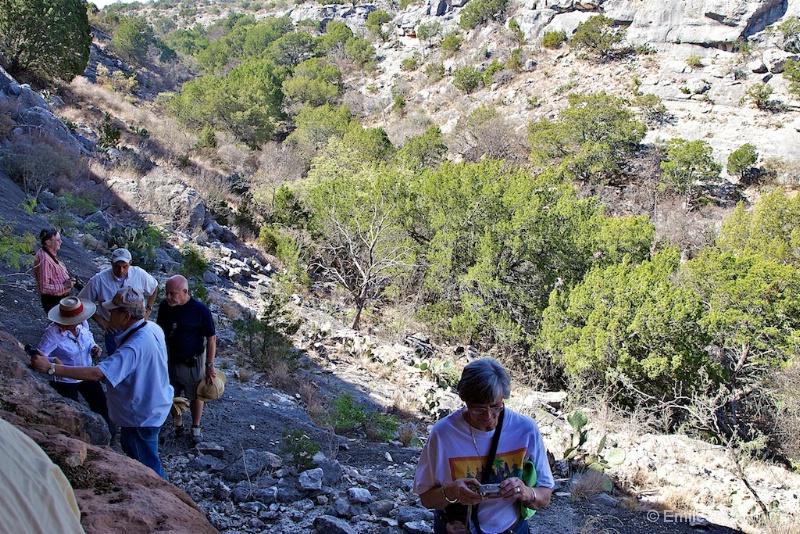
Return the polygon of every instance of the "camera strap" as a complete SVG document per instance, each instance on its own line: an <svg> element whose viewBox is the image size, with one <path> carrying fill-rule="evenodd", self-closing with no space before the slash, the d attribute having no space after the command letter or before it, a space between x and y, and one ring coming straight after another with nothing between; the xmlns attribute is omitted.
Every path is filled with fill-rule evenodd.
<svg viewBox="0 0 800 534"><path fill-rule="evenodd" d="M118 349L127 342L130 337L139 330L146 326L147 322L148 321L143 321L142 323L135 328L134 328L125 335L120 341L117 347L117 349Z"/></svg>
<svg viewBox="0 0 800 534"><path fill-rule="evenodd" d="M497 450L504 420L505 410L500 413L497 426L495 429L486 463L482 469L480 483L484 484L489 482L490 472L492 465L493 465ZM478 534L482 534L478 518L478 504L470 506L471 510L469 514L471 520Z"/></svg>

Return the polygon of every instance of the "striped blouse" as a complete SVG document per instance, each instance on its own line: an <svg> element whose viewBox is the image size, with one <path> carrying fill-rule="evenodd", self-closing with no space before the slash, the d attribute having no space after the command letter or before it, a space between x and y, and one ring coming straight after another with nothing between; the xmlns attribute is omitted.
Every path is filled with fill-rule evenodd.
<svg viewBox="0 0 800 534"><path fill-rule="evenodd" d="M65 281L69 279L69 275L63 262L54 259L43 249L39 249L35 255L36 260L33 268L33 272L40 294L59 296L65 295L67 291L63 285Z"/></svg>

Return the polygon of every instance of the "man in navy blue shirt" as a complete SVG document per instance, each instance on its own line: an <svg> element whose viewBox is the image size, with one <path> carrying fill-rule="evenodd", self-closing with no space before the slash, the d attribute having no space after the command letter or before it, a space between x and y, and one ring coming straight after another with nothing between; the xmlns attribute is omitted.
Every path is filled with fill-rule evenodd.
<svg viewBox="0 0 800 534"><path fill-rule="evenodd" d="M203 439L200 423L204 406L204 402L197 397L197 387L202 379L211 384L216 375L214 364L216 349L216 338L214 321L210 311L206 305L190 296L187 279L179 274L166 280L166 297L159 306L157 323L164 331L167 345L169 378L177 396L182 393L190 402L190 409L192 420L192 439L196 444ZM182 414L173 412L173 424L177 434L183 431Z"/></svg>

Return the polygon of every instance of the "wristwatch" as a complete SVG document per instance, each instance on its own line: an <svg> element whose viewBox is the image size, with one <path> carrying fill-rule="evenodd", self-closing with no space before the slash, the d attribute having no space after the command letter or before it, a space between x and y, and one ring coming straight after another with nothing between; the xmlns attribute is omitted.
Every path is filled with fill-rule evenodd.
<svg viewBox="0 0 800 534"><path fill-rule="evenodd" d="M49 374L47 375L55 376L56 364L55 362L51 362L50 365L50 367L47 372Z"/></svg>
<svg viewBox="0 0 800 534"><path fill-rule="evenodd" d="M211 363L206 363L205 366L206 368L210 368L214 367L214 366L213 362L209 362Z"/></svg>
<svg viewBox="0 0 800 534"><path fill-rule="evenodd" d="M149 305L147 305L146 308L146 310L151 311L153 310L153 306Z"/></svg>

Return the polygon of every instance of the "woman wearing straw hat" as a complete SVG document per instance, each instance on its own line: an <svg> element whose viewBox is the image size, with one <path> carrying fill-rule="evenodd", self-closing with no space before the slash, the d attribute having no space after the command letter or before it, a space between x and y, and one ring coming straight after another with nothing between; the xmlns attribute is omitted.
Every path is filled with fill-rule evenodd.
<svg viewBox="0 0 800 534"><path fill-rule="evenodd" d="M101 349L95 342L86 320L96 312L96 305L90 301L71 296L62 299L59 304L48 312L48 317L52 322L45 330L40 341L38 348L53 363L76 367L92 365L92 356L99 356ZM113 441L116 428L109 419L106 397L100 382L78 380L64 377L57 377L51 373L51 386L64 397L77 401L79 393L86 401L92 411L101 415L108 424Z"/></svg>
<svg viewBox="0 0 800 534"><path fill-rule="evenodd" d="M40 233L41 249L36 252L33 272L41 298L41 302L45 312L49 312L53 307L57 306L62 298L68 295L75 282L69 275L65 264L58 258L57 254L61 246L62 240L59 232L52 228L45 228Z"/></svg>

